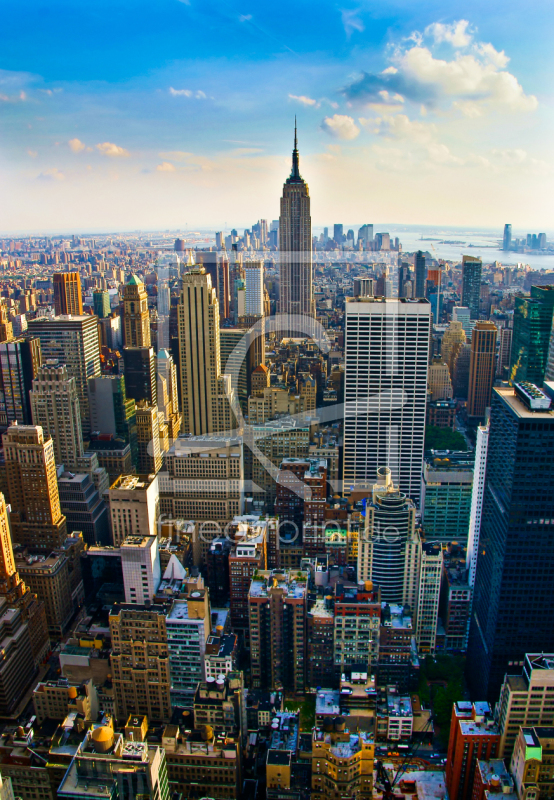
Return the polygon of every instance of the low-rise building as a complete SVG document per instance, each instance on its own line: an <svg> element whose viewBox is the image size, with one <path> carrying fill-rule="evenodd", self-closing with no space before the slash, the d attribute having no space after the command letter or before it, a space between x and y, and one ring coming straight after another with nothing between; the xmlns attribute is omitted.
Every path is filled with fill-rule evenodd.
<svg viewBox="0 0 554 800"><path fill-rule="evenodd" d="M373 796L374 740L368 733L347 731L345 719L338 717L323 728L315 727L313 731L312 746L312 800L333 800L338 797L356 797L362 800L370 800Z"/></svg>
<svg viewBox="0 0 554 800"><path fill-rule="evenodd" d="M225 800L234 800L240 796L241 782L241 752L240 743L228 738L224 732L215 733L207 726L181 732L177 725L167 725L163 731L162 745L166 755L168 779L171 794L179 793L182 798L216 797Z"/></svg>
<svg viewBox="0 0 554 800"><path fill-rule="evenodd" d="M217 632L209 636L206 643L205 662L205 667L206 679L211 678L218 678L226 675L237 668L238 648L238 639L236 634L232 633L225 634Z"/></svg>
<svg viewBox="0 0 554 800"><path fill-rule="evenodd" d="M218 732L225 732L229 735L242 735L246 721L246 716L244 704L244 686L243 673L238 671L228 673L224 678L209 678L198 685L194 697L194 716L196 725L206 725Z"/></svg>
<svg viewBox="0 0 554 800"><path fill-rule="evenodd" d="M58 680L39 682L33 692L33 703L38 723L42 723L44 719L61 720L65 719L67 715L73 713L79 714L86 720L96 721L99 710L97 693L92 679L77 685L72 683L66 678L59 678Z"/></svg>

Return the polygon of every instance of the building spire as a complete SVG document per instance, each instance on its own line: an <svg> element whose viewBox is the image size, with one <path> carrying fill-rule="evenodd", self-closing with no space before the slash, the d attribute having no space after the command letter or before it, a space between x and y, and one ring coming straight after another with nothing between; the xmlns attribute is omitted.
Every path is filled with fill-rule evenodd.
<svg viewBox="0 0 554 800"><path fill-rule="evenodd" d="M302 180L299 172L299 156L297 146L297 127L296 114L295 116L294 141L294 147L292 155L292 168L290 178L294 180Z"/></svg>

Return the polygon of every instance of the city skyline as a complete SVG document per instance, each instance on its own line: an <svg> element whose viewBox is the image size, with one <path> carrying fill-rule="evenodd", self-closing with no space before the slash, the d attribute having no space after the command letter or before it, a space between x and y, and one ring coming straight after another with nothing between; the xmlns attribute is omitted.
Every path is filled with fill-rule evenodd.
<svg viewBox="0 0 554 800"><path fill-rule="evenodd" d="M512 2L497 16L490 8L450 3L448 16L431 1L413 10L391 1L379 12L362 7L343 10L327 5L294 9L295 26L285 8L277 13L265 4L251 12L215 4L209 21L193 1L166 0L152 9L139 5L131 20L120 3L110 7L110 24L99 31L97 16L79 7L66 17L55 4L50 17L26 12L25 23L15 4L5 12L12 35L0 77L0 102L5 122L0 166L5 173L6 199L5 230L16 231L56 229L62 217L66 229L199 227L224 228L231 212L238 219L278 217L278 191L288 162L289 131L294 114L298 112L305 177L311 188L313 220L377 217L402 220L407 224L505 225L506 219L548 230L547 184L552 158L547 131L553 127L547 68L551 62L548 16L536 27L531 12L523 17ZM175 41L180 32L197 43L195 59L183 59ZM523 56L532 42L533 64ZM56 42L64 36L63 54Z"/></svg>

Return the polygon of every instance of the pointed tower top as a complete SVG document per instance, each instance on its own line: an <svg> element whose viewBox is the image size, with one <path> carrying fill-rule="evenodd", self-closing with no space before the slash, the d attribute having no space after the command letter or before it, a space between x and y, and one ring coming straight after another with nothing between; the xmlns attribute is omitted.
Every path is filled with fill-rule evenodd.
<svg viewBox="0 0 554 800"><path fill-rule="evenodd" d="M297 145L297 126L296 115L295 117L294 140L294 147L292 155L292 167L290 177L287 182L291 182L302 181L299 170L299 157Z"/></svg>

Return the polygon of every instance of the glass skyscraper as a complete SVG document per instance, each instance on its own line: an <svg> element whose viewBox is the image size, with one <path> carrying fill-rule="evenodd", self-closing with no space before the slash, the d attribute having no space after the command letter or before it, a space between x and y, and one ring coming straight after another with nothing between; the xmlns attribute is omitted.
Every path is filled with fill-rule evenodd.
<svg viewBox="0 0 554 800"><path fill-rule="evenodd" d="M468 676L473 696L496 702L505 673L522 663L527 652L552 652L554 648L554 594L552 587L554 576L554 416L545 395L528 385L522 389L498 388L493 391L482 516L468 657Z"/></svg>
<svg viewBox="0 0 554 800"><path fill-rule="evenodd" d="M462 301L461 305L469 308L471 319L479 320L480 297L481 285L482 263L482 259L464 255L462 266Z"/></svg>
<svg viewBox="0 0 554 800"><path fill-rule="evenodd" d="M530 297L515 297L514 323L510 364L510 380L514 382L529 381L541 387L544 379L547 365L554 308L554 286L531 286Z"/></svg>

